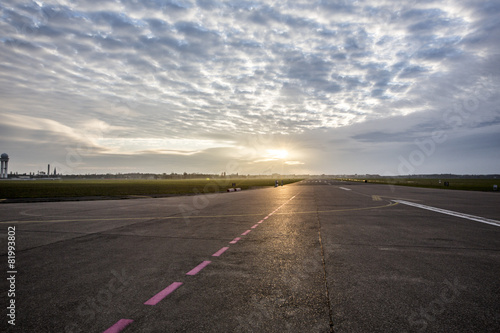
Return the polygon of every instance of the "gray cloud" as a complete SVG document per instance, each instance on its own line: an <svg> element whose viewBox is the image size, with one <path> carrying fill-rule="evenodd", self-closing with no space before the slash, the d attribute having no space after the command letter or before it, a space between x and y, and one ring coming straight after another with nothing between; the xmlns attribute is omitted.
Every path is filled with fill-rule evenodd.
<svg viewBox="0 0 500 333"><path fill-rule="evenodd" d="M54 121L81 134L68 142L60 132L61 152L84 138L81 126L99 120L108 125L94 144L98 152L113 152L85 159L87 166L114 163L113 157L143 153L152 161L160 156L181 161L206 161L201 165L223 167L207 157L210 153L227 160L227 155L215 154L213 149L244 149L237 137L266 133L286 135L295 140L309 140L310 132L318 143L309 145L331 150L329 135L336 131L344 136L339 140L355 151L386 145L403 148L412 139L443 129L462 135L479 127L488 128L498 120L498 108L500 11L497 1L455 1L444 5L434 1L395 3L379 1L296 1L271 5L265 1L87 1L55 0L43 2L5 0L0 6L0 27L4 33L0 40L0 95L3 101L0 112ZM10 133L17 132L10 122L0 134L3 150L21 149L24 143L51 138L50 130L24 128L10 146ZM200 141L200 149L184 149L198 153L179 156L180 149L162 146L182 138ZM313 171L321 167L290 162L290 168ZM145 141L145 149L133 151L133 139ZM342 153L348 166L357 160L347 156L348 148ZM386 130L385 122L409 130ZM228 131L230 139L219 141ZM307 153L301 151L300 156L305 162Z"/></svg>

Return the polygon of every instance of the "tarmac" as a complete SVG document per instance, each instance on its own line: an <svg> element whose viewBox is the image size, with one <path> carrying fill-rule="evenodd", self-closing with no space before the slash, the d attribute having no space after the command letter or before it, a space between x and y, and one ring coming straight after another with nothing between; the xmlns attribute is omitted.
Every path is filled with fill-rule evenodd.
<svg viewBox="0 0 500 333"><path fill-rule="evenodd" d="M4 261L4 276L15 275L15 297L9 297L10 281L2 278L0 300L2 312L1 332L359 332L500 332L500 194L492 193L431 189L319 180L311 180L276 188L205 195L129 200L107 200L0 204L0 260ZM8 235L15 226L15 274L8 273ZM13 298L15 302L15 326L9 324L8 307ZM421 205L411 206L401 201Z"/></svg>

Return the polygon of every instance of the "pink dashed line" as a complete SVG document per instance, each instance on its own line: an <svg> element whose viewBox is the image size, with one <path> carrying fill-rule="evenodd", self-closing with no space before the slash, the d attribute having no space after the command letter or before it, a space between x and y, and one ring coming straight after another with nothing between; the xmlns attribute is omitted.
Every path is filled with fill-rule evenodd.
<svg viewBox="0 0 500 333"><path fill-rule="evenodd" d="M129 319L120 319L119 321L102 333L116 333L120 332L133 322L133 320Z"/></svg>
<svg viewBox="0 0 500 333"><path fill-rule="evenodd" d="M211 261L203 261L202 263L197 266L187 273L185 274L188 275L193 276L197 274L203 269L211 263Z"/></svg>
<svg viewBox="0 0 500 333"><path fill-rule="evenodd" d="M174 282L166 288L160 292L144 303L146 305L155 305L178 288L184 284L181 282ZM128 319L121 319L105 331L102 333L118 333L134 322L134 320ZM204 261L201 263L186 274L192 276L197 274L203 269L211 263L211 261ZM274 210L274 211L251 227L253 230L257 227L272 215L274 214L286 204L282 204L281 206ZM223 247L211 256L217 257L223 254L230 247ZM230 242L230 244L236 244L242 237L237 237ZM241 234L241 235L245 236L251 232L251 230L248 230ZM287 201L294 199L296 195L291 198Z"/></svg>
<svg viewBox="0 0 500 333"><path fill-rule="evenodd" d="M147 305L155 305L158 303L175 290L183 284L182 282L174 282L166 288L158 293L143 304Z"/></svg>
<svg viewBox="0 0 500 333"><path fill-rule="evenodd" d="M234 239L229 243L232 244L236 244L241 238L242 237L238 237Z"/></svg>
<svg viewBox="0 0 500 333"><path fill-rule="evenodd" d="M230 248L228 247L224 247L222 248L212 255L212 256L217 257L218 257L222 254L227 250Z"/></svg>

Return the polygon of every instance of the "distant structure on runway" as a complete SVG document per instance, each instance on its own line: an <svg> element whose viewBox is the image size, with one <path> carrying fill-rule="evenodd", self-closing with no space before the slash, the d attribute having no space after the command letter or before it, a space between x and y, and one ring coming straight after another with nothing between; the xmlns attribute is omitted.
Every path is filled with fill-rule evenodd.
<svg viewBox="0 0 500 333"><path fill-rule="evenodd" d="M1 163L0 176L1 179L5 179L8 178L8 166L9 158L8 154L4 153L3 153L0 158Z"/></svg>

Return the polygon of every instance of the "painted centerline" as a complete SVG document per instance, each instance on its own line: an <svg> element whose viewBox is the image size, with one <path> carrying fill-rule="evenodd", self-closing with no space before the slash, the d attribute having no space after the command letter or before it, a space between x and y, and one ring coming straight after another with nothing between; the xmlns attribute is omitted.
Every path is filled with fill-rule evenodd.
<svg viewBox="0 0 500 333"><path fill-rule="evenodd" d="M158 303L178 288L184 284L181 282L174 282L166 288L161 291L144 303L146 305L155 305ZM119 321L105 331L103 333L119 333L132 323L135 321L128 319L120 319ZM204 261L201 263L186 274L192 276L197 274L211 263L211 261ZM258 222L251 228L254 229L261 223L262 223L272 215L274 214L286 204L283 204L267 216ZM221 255L230 248L228 247L223 247L211 256L217 257ZM237 237L230 242L230 244L236 244L242 237ZM248 230L241 234L242 236L249 234L252 230ZM289 201L296 197L294 196L287 201Z"/></svg>
<svg viewBox="0 0 500 333"><path fill-rule="evenodd" d="M453 211L443 209L424 205L406 201L402 200L392 200L395 202L415 207L432 211L453 216L471 220L496 226L500 228L500 221L481 217Z"/></svg>
<svg viewBox="0 0 500 333"><path fill-rule="evenodd" d="M225 251L229 249L229 247L224 247L222 248L212 255L212 256L217 257L218 257L224 253Z"/></svg>
<svg viewBox="0 0 500 333"><path fill-rule="evenodd" d="M203 269L211 263L211 261L204 261L197 266L187 273L185 274L188 275L193 276L197 274Z"/></svg>
<svg viewBox="0 0 500 333"><path fill-rule="evenodd" d="M178 288L184 283L181 282L174 282L166 288L161 291L144 303L146 305L155 305Z"/></svg>
<svg viewBox="0 0 500 333"><path fill-rule="evenodd" d="M339 187L340 189L348 191L351 191L351 189L343 187Z"/></svg>
<svg viewBox="0 0 500 333"><path fill-rule="evenodd" d="M102 333L116 333L120 332L133 322L133 320L129 319L120 319L119 321Z"/></svg>
<svg viewBox="0 0 500 333"><path fill-rule="evenodd" d="M231 241L230 244L236 244L240 239L241 241L241 237L237 237Z"/></svg>

